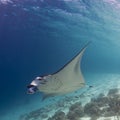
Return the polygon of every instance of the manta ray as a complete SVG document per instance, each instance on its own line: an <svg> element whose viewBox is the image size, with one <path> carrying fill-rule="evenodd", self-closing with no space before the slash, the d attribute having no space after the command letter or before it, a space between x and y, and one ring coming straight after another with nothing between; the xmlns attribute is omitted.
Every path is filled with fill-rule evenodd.
<svg viewBox="0 0 120 120"><path fill-rule="evenodd" d="M44 93L47 96L53 96L66 94L77 90L85 86L85 81L82 73L80 67L81 69L81 60L84 53L88 45L87 43L80 51L79 53L74 56L71 60L60 69L56 72L52 74L43 76L37 77L27 86L28 90L27 94L33 94L39 91L40 92Z"/></svg>

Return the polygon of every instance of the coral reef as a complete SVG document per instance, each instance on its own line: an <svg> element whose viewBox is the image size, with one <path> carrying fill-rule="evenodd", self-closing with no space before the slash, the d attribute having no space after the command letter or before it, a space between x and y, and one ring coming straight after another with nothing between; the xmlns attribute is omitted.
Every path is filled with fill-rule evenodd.
<svg viewBox="0 0 120 120"><path fill-rule="evenodd" d="M47 119L49 120L68 120L64 112L62 111L58 111L51 117Z"/></svg>
<svg viewBox="0 0 120 120"><path fill-rule="evenodd" d="M41 118L43 119L48 117L48 116L45 109L43 108L44 109L39 109L31 112L27 114L25 114L20 116L20 120L32 120L30 119L35 120Z"/></svg>
<svg viewBox="0 0 120 120"><path fill-rule="evenodd" d="M47 119L50 120L77 120L81 117L84 116L84 110L80 102L78 102L72 105L71 106L69 109L69 111L67 115L64 115L66 114L62 111L58 111L51 117Z"/></svg>
<svg viewBox="0 0 120 120"><path fill-rule="evenodd" d="M110 117L114 116L117 119L115 120L120 120L119 115L120 117L120 96L119 89L115 88L116 89L111 89L109 90L107 95L105 95L102 93L101 93L96 97L91 98L91 101L86 104L83 107L81 103L82 102L77 102L71 105L69 108L68 112L66 114L61 110L56 111L54 115L53 116L49 117L47 113L49 112L48 107L50 108L48 105L46 109L43 109L45 108L39 109L35 111L30 112L29 114L21 115L20 120L36 120L38 119L43 120L45 117L48 120L80 120L80 118L86 117L90 117L91 119L92 120L96 120L100 117ZM64 104L67 102L63 101L62 102L58 101L60 102L55 105L59 108L63 108L67 105ZM68 100L67 97L64 99ZM109 118L105 118L107 119Z"/></svg>
<svg viewBox="0 0 120 120"><path fill-rule="evenodd" d="M84 110L84 111L87 116L94 117L99 117L101 114L102 110L100 110L100 108L98 104L94 102L90 103L89 103L85 105Z"/></svg>
<svg viewBox="0 0 120 120"><path fill-rule="evenodd" d="M67 115L67 118L70 120L74 120L72 119L76 120L81 117L84 116L84 110L81 103L79 102L76 103L72 105L71 106L69 109L69 111Z"/></svg>
<svg viewBox="0 0 120 120"><path fill-rule="evenodd" d="M119 89L115 88L114 89L110 89L108 93L108 96L113 96L118 94L119 93Z"/></svg>

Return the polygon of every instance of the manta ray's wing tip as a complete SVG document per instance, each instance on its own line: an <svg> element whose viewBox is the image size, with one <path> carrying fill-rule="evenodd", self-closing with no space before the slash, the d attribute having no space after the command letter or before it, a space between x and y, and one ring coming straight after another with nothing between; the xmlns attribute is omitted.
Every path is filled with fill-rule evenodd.
<svg viewBox="0 0 120 120"><path fill-rule="evenodd" d="M92 43L92 41L87 41L83 48L83 49L87 47L88 45Z"/></svg>

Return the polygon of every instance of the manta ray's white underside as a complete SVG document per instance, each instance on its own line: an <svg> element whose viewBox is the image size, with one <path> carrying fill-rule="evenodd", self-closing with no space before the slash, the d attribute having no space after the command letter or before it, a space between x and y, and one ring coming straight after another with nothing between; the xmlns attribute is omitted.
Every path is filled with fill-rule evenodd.
<svg viewBox="0 0 120 120"><path fill-rule="evenodd" d="M46 77L46 81L47 81L45 84L41 85L38 86L39 91L45 93L47 95L57 95L69 93L79 89L85 86L85 82L83 76L81 72L80 65L83 54L87 46L87 44L76 56L60 69L60 70L55 73L51 75Z"/></svg>

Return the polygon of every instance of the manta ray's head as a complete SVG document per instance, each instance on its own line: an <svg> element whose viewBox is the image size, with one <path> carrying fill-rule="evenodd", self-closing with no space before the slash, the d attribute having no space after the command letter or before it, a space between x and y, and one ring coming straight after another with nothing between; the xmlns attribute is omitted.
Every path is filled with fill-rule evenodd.
<svg viewBox="0 0 120 120"><path fill-rule="evenodd" d="M33 94L37 92L38 90L38 86L40 85L42 78L43 77L37 77L26 87L28 88L27 93L29 94Z"/></svg>

